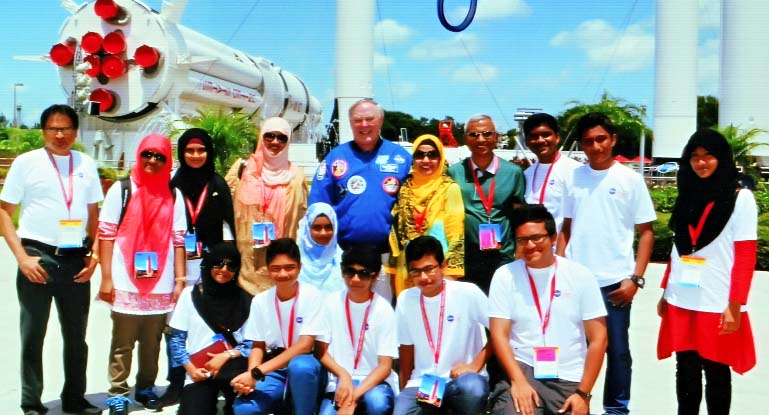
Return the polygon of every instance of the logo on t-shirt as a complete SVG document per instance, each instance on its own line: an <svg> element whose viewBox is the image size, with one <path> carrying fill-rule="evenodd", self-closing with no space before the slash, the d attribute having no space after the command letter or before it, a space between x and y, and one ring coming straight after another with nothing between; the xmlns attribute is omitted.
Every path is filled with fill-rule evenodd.
<svg viewBox="0 0 769 415"><path fill-rule="evenodd" d="M389 155L378 155L375 161L375 164L384 164L388 162L389 160Z"/></svg>
<svg viewBox="0 0 769 415"><path fill-rule="evenodd" d="M554 293L554 297L560 297L561 295L561 291L559 290L555 290Z"/></svg>
<svg viewBox="0 0 769 415"><path fill-rule="evenodd" d="M547 183L550 185L554 185L555 183L555 179L549 179L551 180Z"/></svg>
<svg viewBox="0 0 769 415"><path fill-rule="evenodd" d="M347 183L347 190L352 194L357 195L361 194L366 190L367 184L365 179L362 176L356 175L350 178Z"/></svg>
<svg viewBox="0 0 769 415"><path fill-rule="evenodd" d="M400 155L395 155L393 158L393 159L396 163L401 164L405 163L405 158Z"/></svg>
<svg viewBox="0 0 769 415"><path fill-rule="evenodd" d="M301 324L303 322L303 318L301 316L297 316L295 320L296 320L296 323Z"/></svg>
<svg viewBox="0 0 769 415"><path fill-rule="evenodd" d="M613 195L616 194L616 189L614 188L610 188L609 190L609 194Z"/></svg>
<svg viewBox="0 0 769 415"><path fill-rule="evenodd" d="M331 172L334 178L340 178L346 174L348 170L348 166L346 161L342 159L337 159L332 162L331 167Z"/></svg>
<svg viewBox="0 0 769 415"><path fill-rule="evenodd" d="M454 321L454 317L453 315L449 315L448 317L447 315L447 320L448 322L452 322Z"/></svg>
<svg viewBox="0 0 769 415"><path fill-rule="evenodd" d="M382 187L385 192L390 195L394 195L398 192L399 188L399 180L393 176L389 176L384 179L382 183Z"/></svg>
<svg viewBox="0 0 769 415"><path fill-rule="evenodd" d="M316 179L320 181L324 179L327 172L327 168L326 163L321 163L318 167L316 175Z"/></svg>

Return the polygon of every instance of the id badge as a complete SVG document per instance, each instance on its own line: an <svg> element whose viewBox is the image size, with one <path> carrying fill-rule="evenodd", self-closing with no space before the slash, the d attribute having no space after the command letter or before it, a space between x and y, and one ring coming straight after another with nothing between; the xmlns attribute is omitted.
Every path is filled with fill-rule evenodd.
<svg viewBox="0 0 769 415"><path fill-rule="evenodd" d="M156 278L158 275L158 256L156 252L136 252L134 259L135 278L139 279L152 278Z"/></svg>
<svg viewBox="0 0 769 415"><path fill-rule="evenodd" d="M58 224L57 247L60 248L81 248L85 235L85 230L82 220L60 220Z"/></svg>
<svg viewBox="0 0 769 415"><path fill-rule="evenodd" d="M680 280L676 282L681 285L692 287L699 287L706 264L706 259L702 257L698 257L689 255L685 255L680 258L682 269Z"/></svg>
<svg viewBox="0 0 769 415"><path fill-rule="evenodd" d="M558 360L559 347L534 347L534 378L539 379L553 379L558 378Z"/></svg>
<svg viewBox="0 0 769 415"><path fill-rule="evenodd" d="M417 392L417 401L429 404L437 407L441 406L446 386L446 380L433 374L426 374L422 376L422 380L419 388Z"/></svg>
<svg viewBox="0 0 769 415"><path fill-rule="evenodd" d="M479 240L480 250L498 250L502 248L501 240L502 238L502 229L500 224L493 224L488 223L479 225Z"/></svg>
<svg viewBox="0 0 769 415"><path fill-rule="evenodd" d="M197 259L201 258L202 254L202 242L198 241L195 233L189 233L184 235L184 240L186 256L187 260Z"/></svg>
<svg viewBox="0 0 769 415"><path fill-rule="evenodd" d="M273 222L257 222L252 225L253 248L260 248L269 245L270 241L276 239L275 232L275 228Z"/></svg>

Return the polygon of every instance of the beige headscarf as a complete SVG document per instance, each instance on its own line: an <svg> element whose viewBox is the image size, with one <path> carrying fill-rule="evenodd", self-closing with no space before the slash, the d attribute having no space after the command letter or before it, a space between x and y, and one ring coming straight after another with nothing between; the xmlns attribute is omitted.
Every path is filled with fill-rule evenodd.
<svg viewBox="0 0 769 415"><path fill-rule="evenodd" d="M288 149L291 139L291 127L287 121L279 117L272 117L264 121L261 127L261 134L269 132L278 132L286 135L289 140L285 148L277 154L270 153L266 148L262 139L258 140L257 148L250 156L244 169L241 179L241 189L248 189L238 193L238 199L243 203L248 205L263 204L264 186L275 186L288 184L293 178L296 173L297 169L289 160Z"/></svg>

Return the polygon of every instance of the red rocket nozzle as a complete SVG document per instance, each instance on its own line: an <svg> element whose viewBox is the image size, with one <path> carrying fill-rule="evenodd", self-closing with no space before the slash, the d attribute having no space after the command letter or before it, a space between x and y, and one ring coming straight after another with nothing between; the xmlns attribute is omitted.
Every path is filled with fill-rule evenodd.
<svg viewBox="0 0 769 415"><path fill-rule="evenodd" d="M120 8L114 0L97 0L94 7L95 14L105 20L111 20L116 18L119 14Z"/></svg>
<svg viewBox="0 0 769 415"><path fill-rule="evenodd" d="M101 61L99 57L95 55L89 55L84 58L84 62L88 62L91 67L87 70L82 72L91 77L96 77L100 74L101 68Z"/></svg>
<svg viewBox="0 0 769 415"><path fill-rule="evenodd" d="M134 57L134 62L139 66L145 69L151 68L157 65L159 61L160 57L160 52L156 48L146 45L142 45L135 50Z"/></svg>
<svg viewBox="0 0 769 415"><path fill-rule="evenodd" d="M88 32L82 36L81 41L81 47L84 52L91 54L97 53L101 50L103 41L101 34L94 32Z"/></svg>
<svg viewBox="0 0 769 415"><path fill-rule="evenodd" d="M74 58L75 51L73 47L69 45L59 43L52 46L49 55L53 63L59 66L65 66L71 64Z"/></svg>
<svg viewBox="0 0 769 415"><path fill-rule="evenodd" d="M113 92L103 88L99 88L92 91L89 97L90 101L99 103L99 112L107 112L113 109L114 105L115 107L116 100L115 96Z"/></svg>
<svg viewBox="0 0 769 415"><path fill-rule="evenodd" d="M123 75L126 71L126 64L124 60L114 55L108 55L103 58L101 65L101 70L104 75L108 78L112 79L117 78Z"/></svg>
<svg viewBox="0 0 769 415"><path fill-rule="evenodd" d="M125 51L126 47L126 41L122 31L120 30L116 30L111 32L104 37L103 43L103 47L106 52L112 54L119 54Z"/></svg>

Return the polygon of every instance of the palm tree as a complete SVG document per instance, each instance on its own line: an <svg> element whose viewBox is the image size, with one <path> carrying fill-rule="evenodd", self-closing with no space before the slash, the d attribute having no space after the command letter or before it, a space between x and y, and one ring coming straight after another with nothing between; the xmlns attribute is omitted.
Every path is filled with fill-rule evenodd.
<svg viewBox="0 0 769 415"><path fill-rule="evenodd" d="M729 126L723 127L713 127L714 130L722 134L726 139L732 150L734 159L736 164L743 167L747 173L754 175L758 174L758 169L756 165L753 161L753 157L750 153L756 148L769 145L766 143L756 141L756 137L760 134L767 132L767 130L757 128L753 128L748 130L742 130L731 124Z"/></svg>

